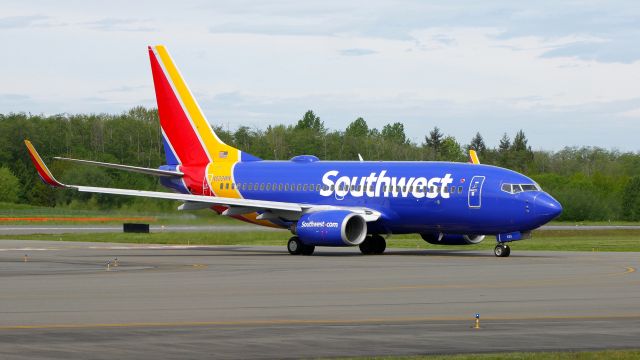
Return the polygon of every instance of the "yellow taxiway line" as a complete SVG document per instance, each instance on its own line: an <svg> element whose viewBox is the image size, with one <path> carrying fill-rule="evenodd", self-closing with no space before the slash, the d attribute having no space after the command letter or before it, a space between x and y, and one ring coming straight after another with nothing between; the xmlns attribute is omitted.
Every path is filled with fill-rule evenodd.
<svg viewBox="0 0 640 360"><path fill-rule="evenodd" d="M391 323L447 322L472 321L469 317L397 317L383 318L347 319L278 319L256 320L218 321L206 321L194 322L190 321L180 322L142 322L120 323L98 323L76 324L51 324L29 325L14 325L0 326L0 330L34 330L112 328L160 327L164 328L175 327L234 326L263 326L286 325L357 325ZM640 319L640 312L630 314L619 314L604 316L542 316L520 317L509 316L501 317L483 317L483 321L530 321L553 320L577 320Z"/></svg>

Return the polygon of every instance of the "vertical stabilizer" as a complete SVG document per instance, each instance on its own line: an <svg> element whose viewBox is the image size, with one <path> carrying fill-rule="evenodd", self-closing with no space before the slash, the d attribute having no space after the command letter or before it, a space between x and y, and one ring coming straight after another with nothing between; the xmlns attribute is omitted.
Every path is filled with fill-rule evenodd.
<svg viewBox="0 0 640 360"><path fill-rule="evenodd" d="M241 151L224 143L214 132L167 50L163 45L149 46L149 53L164 145L168 165L203 165L213 162L235 162L244 160L259 160L247 154L243 155Z"/></svg>

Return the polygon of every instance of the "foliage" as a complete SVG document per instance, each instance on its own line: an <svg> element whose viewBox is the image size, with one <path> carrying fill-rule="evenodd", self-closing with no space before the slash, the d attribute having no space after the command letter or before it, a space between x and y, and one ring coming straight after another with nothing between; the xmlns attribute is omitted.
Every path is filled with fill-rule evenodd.
<svg viewBox="0 0 640 360"><path fill-rule="evenodd" d="M11 171L11 170L5 167L0 167L0 202L17 202L20 189L20 184L18 179Z"/></svg>
<svg viewBox="0 0 640 360"><path fill-rule="evenodd" d="M357 118L342 130L327 129L318 115L309 109L294 125L271 125L262 130L241 126L233 131L216 126L215 131L224 142L264 159L284 160L300 154L311 154L329 160L356 160L359 153L366 160L468 161L466 151L471 148L478 151L481 163L507 167L530 176L563 204L564 210L560 220L573 221L593 221L640 220L640 154L592 147L568 147L556 152L533 150L524 132L520 129L512 138L505 132L496 148L488 148L481 134L477 133L468 144L462 144L435 126L418 145L409 139L402 122L389 123L380 129L370 127L363 118ZM0 189L0 200L42 206L60 206L93 209L146 209L156 211L175 209L175 202L150 200L53 190L40 181L30 162L22 140L30 139L44 156L60 156L151 167L157 167L165 161L157 110L137 107L123 114L29 115L22 113L0 114L0 187L12 189L8 191ZM151 190L163 189L154 177L45 159L60 180L74 183Z"/></svg>

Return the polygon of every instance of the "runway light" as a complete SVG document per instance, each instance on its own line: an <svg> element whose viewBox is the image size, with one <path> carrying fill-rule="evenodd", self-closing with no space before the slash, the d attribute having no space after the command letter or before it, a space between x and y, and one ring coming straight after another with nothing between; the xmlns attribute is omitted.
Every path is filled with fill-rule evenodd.
<svg viewBox="0 0 640 360"><path fill-rule="evenodd" d="M107 271L111 271L110 270L111 261L107 261L106 266L107 264L106 269Z"/></svg>
<svg viewBox="0 0 640 360"><path fill-rule="evenodd" d="M477 313L475 315L475 322L474 329L480 329L480 315L481 314Z"/></svg>

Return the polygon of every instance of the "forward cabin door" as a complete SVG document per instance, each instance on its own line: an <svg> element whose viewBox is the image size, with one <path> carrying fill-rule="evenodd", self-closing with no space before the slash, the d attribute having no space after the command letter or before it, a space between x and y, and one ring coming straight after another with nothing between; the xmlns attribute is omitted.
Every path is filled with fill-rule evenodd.
<svg viewBox="0 0 640 360"><path fill-rule="evenodd" d="M482 202L482 188L485 180L485 176L474 176L471 181L469 186L468 195L468 204L469 208L481 208Z"/></svg>

